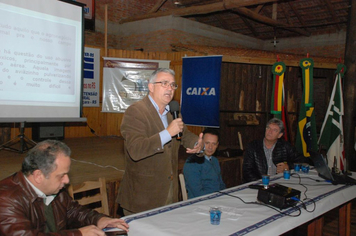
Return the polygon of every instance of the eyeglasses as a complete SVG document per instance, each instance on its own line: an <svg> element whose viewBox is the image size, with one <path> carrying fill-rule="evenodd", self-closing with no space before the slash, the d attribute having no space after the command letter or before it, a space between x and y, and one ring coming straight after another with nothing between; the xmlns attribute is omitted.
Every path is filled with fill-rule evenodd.
<svg viewBox="0 0 356 236"><path fill-rule="evenodd" d="M153 82L152 84L156 84L160 83L163 88L168 88L169 85L173 90L175 90L179 87L178 86L175 82L169 83L169 81L161 81L157 82Z"/></svg>

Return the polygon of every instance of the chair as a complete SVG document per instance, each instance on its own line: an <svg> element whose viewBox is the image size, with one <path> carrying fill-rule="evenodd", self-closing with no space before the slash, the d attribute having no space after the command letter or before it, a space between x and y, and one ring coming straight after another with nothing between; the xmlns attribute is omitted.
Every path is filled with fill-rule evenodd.
<svg viewBox="0 0 356 236"><path fill-rule="evenodd" d="M183 201L187 200L188 198L186 189L184 176L181 172L179 175L179 179L181 188L182 196Z"/></svg>
<svg viewBox="0 0 356 236"><path fill-rule="evenodd" d="M109 210L105 178L99 178L99 181L87 181L75 186L69 185L68 190L70 196L80 204L86 206L104 214L109 215Z"/></svg>

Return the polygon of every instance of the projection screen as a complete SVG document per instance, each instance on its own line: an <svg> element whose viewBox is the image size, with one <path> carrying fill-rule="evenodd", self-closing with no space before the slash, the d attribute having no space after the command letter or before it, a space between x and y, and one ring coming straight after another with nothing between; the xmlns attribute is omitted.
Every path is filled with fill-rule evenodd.
<svg viewBox="0 0 356 236"><path fill-rule="evenodd" d="M46 0L0 0L0 122L23 121L33 121L44 122L48 120L61 121L75 121L80 118L82 105L81 101L82 91L83 42L83 9L82 4L73 4L68 1Z"/></svg>

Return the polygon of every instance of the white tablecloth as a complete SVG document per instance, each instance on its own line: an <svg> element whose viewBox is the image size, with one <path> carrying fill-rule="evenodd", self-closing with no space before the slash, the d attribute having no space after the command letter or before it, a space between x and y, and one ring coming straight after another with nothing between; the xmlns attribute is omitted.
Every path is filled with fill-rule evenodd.
<svg viewBox="0 0 356 236"><path fill-rule="evenodd" d="M307 222L346 202L356 198L356 186L333 185L324 181L313 170L308 174L300 174L301 180L294 174L290 180L284 180L282 176L278 175L271 178L271 183L276 183L302 191L300 199L306 203L308 211L313 210L314 205L310 199L314 200L316 204L316 208L313 212L307 212L305 209L301 209L301 215L297 217L287 216L265 206L253 204L245 204L237 198L220 193L216 193L166 206L149 211L129 216L123 218L129 223L130 229L129 236L142 236L146 235L153 236L183 235L187 236L192 235L215 235L246 235L250 236L269 235L279 235ZM257 194L258 190L247 188L250 183L231 188L223 191L227 193L241 198L246 202L252 202L257 201ZM217 206L222 208L222 215L220 225L211 225L210 222L208 211L211 206ZM293 208L287 208L282 211L292 215L296 215L300 212ZM322 182L317 182L313 179L322 180ZM300 181L304 186L300 185Z"/></svg>

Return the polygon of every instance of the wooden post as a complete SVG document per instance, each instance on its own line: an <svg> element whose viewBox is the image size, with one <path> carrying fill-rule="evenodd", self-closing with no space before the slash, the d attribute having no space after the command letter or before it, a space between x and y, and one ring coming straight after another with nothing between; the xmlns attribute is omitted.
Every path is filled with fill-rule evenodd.
<svg viewBox="0 0 356 236"><path fill-rule="evenodd" d="M6 127L8 126L4 126L0 127L0 145L4 143L5 143L11 139L11 128L10 126Z"/></svg>
<svg viewBox="0 0 356 236"><path fill-rule="evenodd" d="M348 22L346 42L345 51L345 64L347 68L344 79L344 130L344 134L345 156L347 160L347 169L355 171L356 169L356 153L354 148L355 142L355 130L356 108L356 46L355 48L356 40L356 1L350 0L349 18Z"/></svg>
<svg viewBox="0 0 356 236"><path fill-rule="evenodd" d="M322 236L323 227L324 223L324 218L323 216L319 216L313 220L308 224L308 227L307 232L308 230L308 236Z"/></svg>
<svg viewBox="0 0 356 236"><path fill-rule="evenodd" d="M105 4L105 20L104 18L105 22L105 40L104 44L105 50L104 48L105 52L104 54L105 56L106 57L107 57L108 51L107 45L108 39L107 33L108 21L107 23L108 19L108 4Z"/></svg>
<svg viewBox="0 0 356 236"><path fill-rule="evenodd" d="M351 204L353 203L349 202L347 203L342 205L339 209L339 236L350 236L351 234Z"/></svg>
<svg viewBox="0 0 356 236"><path fill-rule="evenodd" d="M240 132L238 132L238 137L240 149L243 150L244 148L243 149L242 137Z"/></svg>

